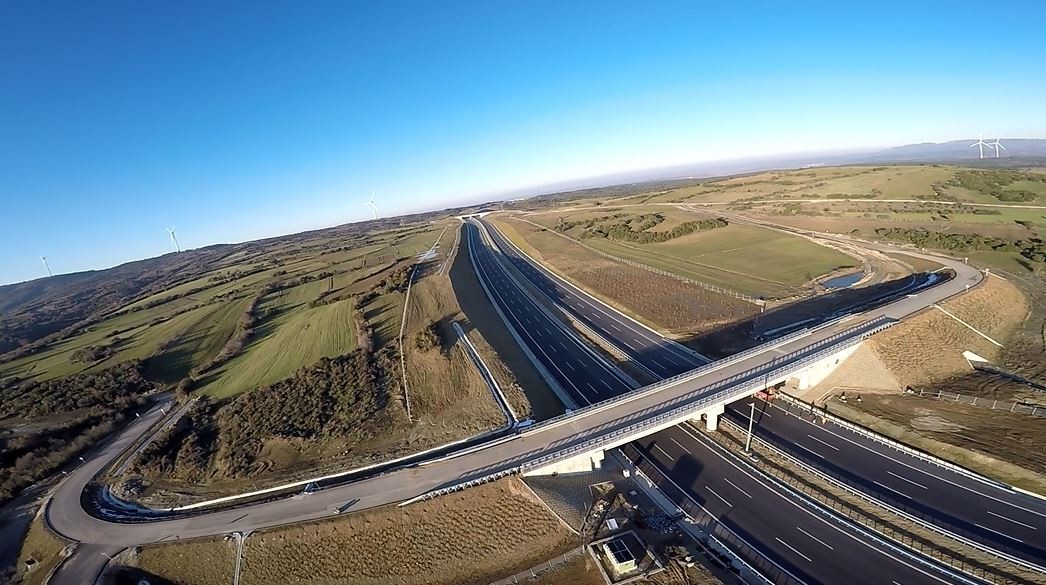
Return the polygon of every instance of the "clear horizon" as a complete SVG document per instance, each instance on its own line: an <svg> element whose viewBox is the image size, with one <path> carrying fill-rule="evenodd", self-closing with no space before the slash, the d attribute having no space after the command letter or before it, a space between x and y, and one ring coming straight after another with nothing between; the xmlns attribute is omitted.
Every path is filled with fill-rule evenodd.
<svg viewBox="0 0 1046 585"><path fill-rule="evenodd" d="M1046 137L1046 80L1034 74L1046 57L1046 45L1037 26L1046 16L1046 5L1029 1L990 11L981 3L882 3L850 9L805 2L780 8L746 3L724 8L696 8L685 3L642 7L626 4L489 4L361 6L325 2L296 7L272 2L216 6L193 2L170 6L59 2L0 5L0 74L16 91L0 92L0 250L0 284L45 276L39 257L46 255L55 274L104 268L170 251L166 227L176 226L183 248L246 241L364 220L370 212L362 204L373 190L383 217L444 208L621 173L716 161L942 142L976 136ZM970 44L981 37L1006 42Z"/></svg>

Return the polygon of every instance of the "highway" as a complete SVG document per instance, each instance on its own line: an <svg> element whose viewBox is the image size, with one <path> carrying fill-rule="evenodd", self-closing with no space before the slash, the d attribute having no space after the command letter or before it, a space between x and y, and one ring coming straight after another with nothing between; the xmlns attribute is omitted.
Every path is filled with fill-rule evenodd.
<svg viewBox="0 0 1046 585"><path fill-rule="evenodd" d="M578 413L573 416L451 456L320 491L311 494L180 517L156 519L142 513L135 523L120 523L95 517L93 509L84 509L80 495L93 478L130 445L162 414L153 410L128 427L62 482L47 507L46 520L58 533L87 545L81 549L92 554L77 554L59 573L53 583L78 583L104 566L104 554L112 554L127 546L250 530L328 517L348 501L358 500L353 509L362 509L406 500L430 491L501 472L519 471L520 466L541 456L600 440L686 406L730 384L762 379L763 372L813 352L817 347L853 330L854 321L813 332L761 353L757 352L721 366L712 363L710 369L649 392L631 393L626 399ZM576 400L585 405L586 389L606 388L598 397L625 392L629 386L592 353L574 341L571 334L547 321L550 317L527 300L509 278L498 275L499 265L478 259L476 265L483 280L498 284L496 299L506 315L515 315L520 326L542 331L521 336L525 343L534 345L536 355L545 357L568 387L577 390ZM891 312L902 315L920 309L919 304L907 299L872 312L870 320ZM484 253L474 226L468 226L465 241L478 256ZM952 294L961 283L944 283L932 290L937 294Z"/></svg>
<svg viewBox="0 0 1046 585"><path fill-rule="evenodd" d="M775 408L763 409L757 427L758 434L797 457L844 481L879 500L916 515L961 536L1041 566L1046 566L1046 504L1043 500L991 484L987 484L898 451L878 442L832 425L821 425L789 415ZM629 319L616 318L609 322L606 314L616 311L569 284L521 252L488 221L482 223L505 255L534 285L562 303L561 307L596 329L611 321L615 326L598 332L615 340L622 329L630 329L625 340L649 339L649 330ZM662 376L675 375L699 364L673 368L670 359L683 359L683 354L664 343L647 343L641 348L632 347L639 340L620 344L628 354ZM953 260L948 266L957 272L956 284L979 280L980 272L962 263ZM940 295L940 286L879 309L891 314L898 305L913 301L926 302L925 296ZM728 417L741 424L747 424L748 408L736 403L727 408ZM602 305L597 312L587 308L595 304ZM948 261L934 256L936 262Z"/></svg>
<svg viewBox="0 0 1046 585"><path fill-rule="evenodd" d="M669 476L674 488L678 489L735 533L759 548L761 552L789 574L806 583L890 584L947 583L951 581L854 534L781 493L714 447L709 445L684 424L635 441L631 447Z"/></svg>
<svg viewBox="0 0 1046 585"><path fill-rule="evenodd" d="M581 322L600 333L621 351L630 355L653 375L659 378L666 378L708 363L709 359L682 345L661 335L628 316L610 307L556 275L543 265L534 261L525 255L488 221L480 220L500 252L529 283L562 309L570 313Z"/></svg>

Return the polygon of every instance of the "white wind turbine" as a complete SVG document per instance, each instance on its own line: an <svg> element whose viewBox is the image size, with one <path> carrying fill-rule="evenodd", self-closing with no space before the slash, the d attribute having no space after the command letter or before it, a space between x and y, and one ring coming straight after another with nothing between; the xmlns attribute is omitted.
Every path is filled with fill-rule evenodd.
<svg viewBox="0 0 1046 585"><path fill-rule="evenodd" d="M175 226L167 229L170 235L171 241L175 248L176 252L180 252L180 246L177 239L175 231Z"/></svg>
<svg viewBox="0 0 1046 585"><path fill-rule="evenodd" d="M999 158L1000 154L999 153L1000 147L1003 151L1007 149L1001 144L999 137L994 142L986 144L987 146L994 147L995 151L995 158Z"/></svg>
<svg viewBox="0 0 1046 585"><path fill-rule="evenodd" d="M374 192L372 192L371 196L369 201L363 205L368 206L372 209L372 219L375 220L378 218L374 201Z"/></svg>
<svg viewBox="0 0 1046 585"><path fill-rule="evenodd" d="M48 277L54 276L53 275L51 269L50 269L45 256L41 256L40 258L47 273Z"/></svg>
<svg viewBox="0 0 1046 585"><path fill-rule="evenodd" d="M978 146L979 150L979 158L983 160L983 146L990 146L989 144L983 141L983 136L979 135L978 141L971 145L969 147Z"/></svg>

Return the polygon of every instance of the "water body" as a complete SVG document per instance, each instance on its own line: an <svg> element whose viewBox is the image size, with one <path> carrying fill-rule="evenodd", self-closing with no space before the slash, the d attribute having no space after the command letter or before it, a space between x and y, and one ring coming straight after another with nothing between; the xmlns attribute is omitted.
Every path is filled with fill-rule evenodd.
<svg viewBox="0 0 1046 585"><path fill-rule="evenodd" d="M831 278L826 280L821 283L826 289L833 290L848 288L861 280L864 275L864 272L855 272L853 273L847 274Z"/></svg>

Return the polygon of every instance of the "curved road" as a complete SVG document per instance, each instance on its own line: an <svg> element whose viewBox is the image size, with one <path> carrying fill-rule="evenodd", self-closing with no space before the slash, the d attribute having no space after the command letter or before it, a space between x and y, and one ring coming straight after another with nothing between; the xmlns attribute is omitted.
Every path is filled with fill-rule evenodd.
<svg viewBox="0 0 1046 585"><path fill-rule="evenodd" d="M834 425L820 425L786 414L777 407L764 409L758 420L757 433L797 457L884 502L926 519L943 528L992 548L1041 566L1046 566L1046 501L998 485L982 482L895 450L883 444ZM662 349L665 345L654 343L632 347L647 336L647 330L628 319L615 319L615 327L606 329L602 314L615 311L604 304L598 312L590 311L587 307L600 303L519 250L488 221L484 225L505 255L534 286L549 293L550 298L560 299L563 310L587 312L591 319L582 314L575 314L609 338L619 338L618 328L632 327L622 350L663 377L674 375L701 364L695 360L685 368L672 366L670 359L681 359L681 352ZM870 311L899 318L964 290L966 285L976 286L984 277L976 268L955 260L903 250L908 254L941 263L955 271L957 276L952 282L919 292ZM748 408L735 403L727 408L727 415L738 423L748 424ZM860 246L886 251L892 249L887 246L862 242ZM842 237L809 234L818 238L849 241Z"/></svg>
<svg viewBox="0 0 1046 585"><path fill-rule="evenodd" d="M54 583L80 583L101 570L106 560L102 553L112 554L127 546L256 529L326 517L351 500L358 509L402 501L430 491L501 470L511 469L542 454L633 424L638 420L671 409L676 396L687 395L717 380L724 380L752 370L833 334L832 328L764 354L758 354L691 380L648 394L529 432L492 442L481 447L424 464L306 495L174 519L148 520L133 524L119 524L96 518L83 509L80 497L88 483L147 429L160 413L154 410L122 432L95 456L68 476L55 493L45 514L49 523L58 533L84 544L55 577ZM563 344L544 355L565 380L575 382L581 399L589 382L610 387L599 398L628 390L623 381L594 360L592 353L570 341L571 337L561 330L558 337L542 312L535 310L525 296L517 296L516 303L516 323L525 330L538 322L550 327L542 339L533 338L534 347L554 348L557 341ZM485 255L477 259L478 272L503 295L496 301L510 308L513 291L522 292L498 271L498 263L484 262ZM902 316L921 309L919 300L904 299L869 315ZM930 298L951 296L962 283L952 281L930 290ZM476 243L476 227L465 227L472 250L489 255L489 249Z"/></svg>

